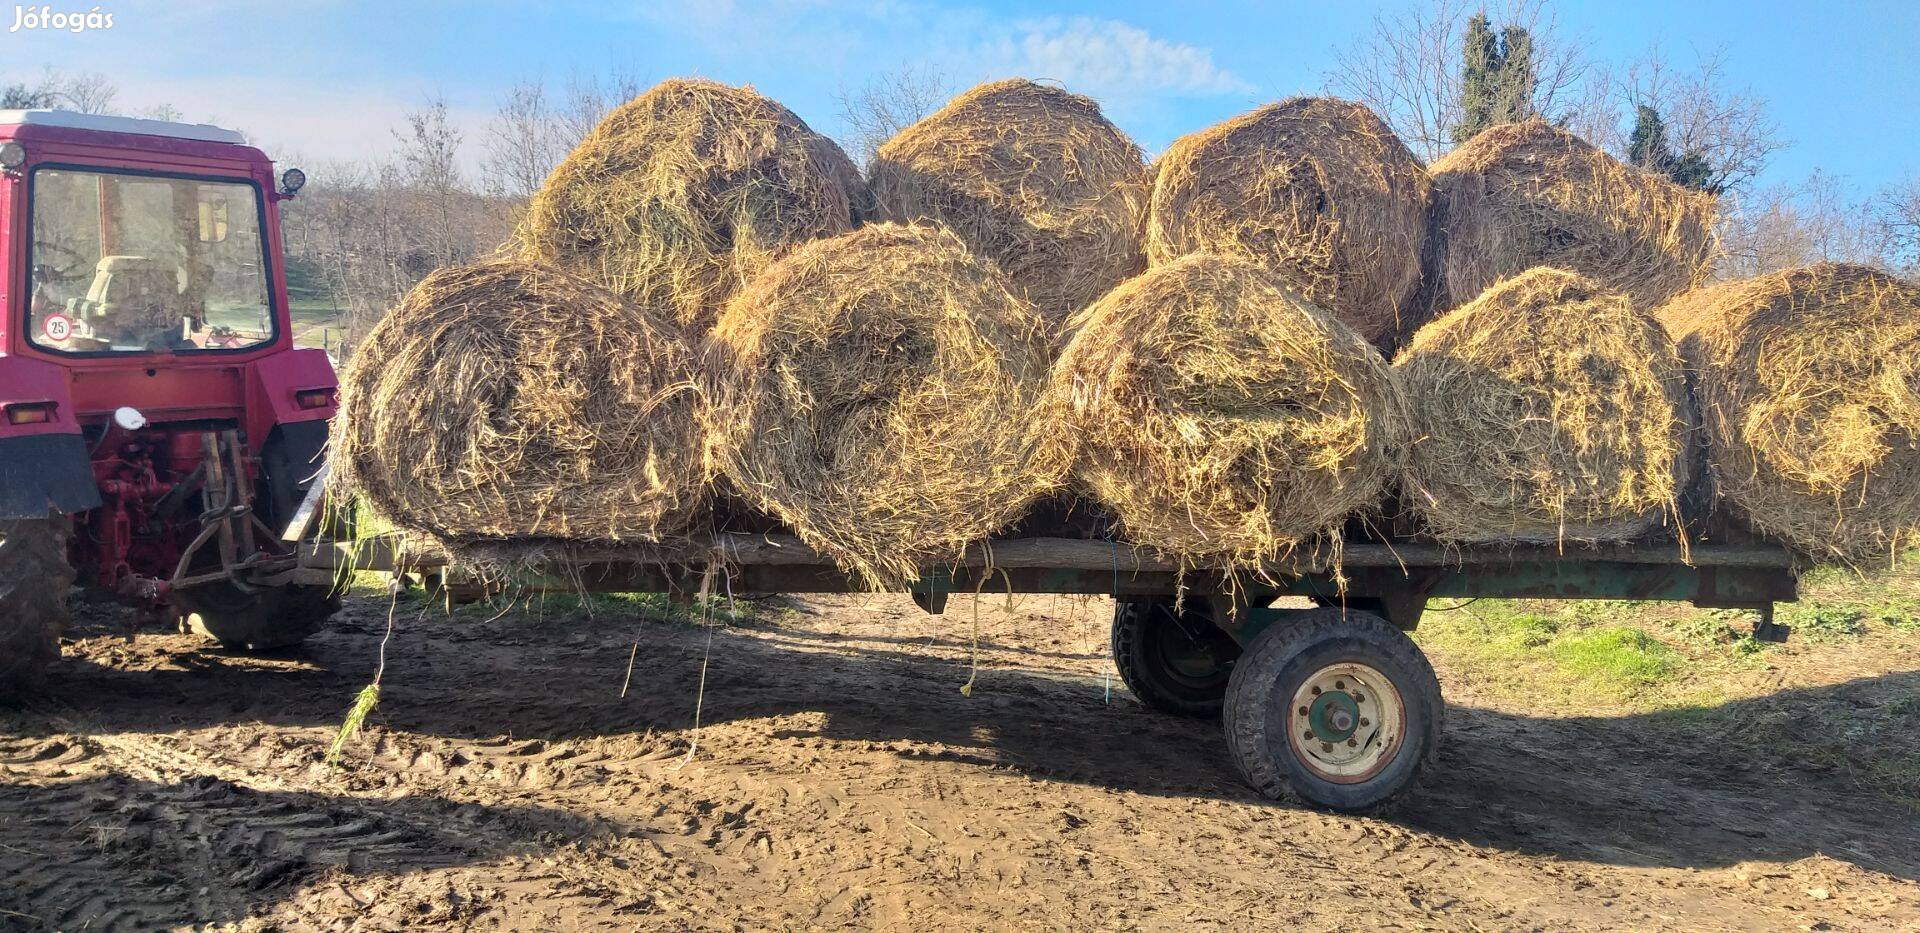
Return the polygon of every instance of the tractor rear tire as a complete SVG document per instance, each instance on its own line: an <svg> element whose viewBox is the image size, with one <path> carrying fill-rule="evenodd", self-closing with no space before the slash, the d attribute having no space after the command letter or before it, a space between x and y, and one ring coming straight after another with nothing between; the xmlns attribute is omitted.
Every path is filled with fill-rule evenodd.
<svg viewBox="0 0 1920 933"><path fill-rule="evenodd" d="M0 520L0 700L12 699L29 689L59 653L58 638L69 620L68 597L75 576L66 556L67 518L55 515L45 519Z"/></svg>
<svg viewBox="0 0 1920 933"><path fill-rule="evenodd" d="M340 609L341 599L330 587L297 585L259 589L249 594L228 583L216 583L174 593L175 602L187 612L188 625L194 632L215 640L231 649L252 652L273 651L293 647L318 631Z"/></svg>

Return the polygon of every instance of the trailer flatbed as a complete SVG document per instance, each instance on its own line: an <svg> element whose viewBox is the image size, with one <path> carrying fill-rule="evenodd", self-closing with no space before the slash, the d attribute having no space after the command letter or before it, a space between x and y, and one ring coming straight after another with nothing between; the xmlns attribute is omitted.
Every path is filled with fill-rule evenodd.
<svg viewBox="0 0 1920 933"><path fill-rule="evenodd" d="M1773 622L1774 604L1796 599L1800 561L1773 543L1449 546L1415 541L1367 541L1292 555L1237 573L1186 565L1149 547L1072 537L1018 537L981 541L950 565L930 568L906 590L924 610L941 614L953 594L1070 594L1111 596L1117 601L1111 641L1118 673L1144 704L1169 713L1224 719L1227 742L1242 773L1261 793L1353 812L1382 806L1410 787L1437 747L1444 704L1430 666L1410 637L1430 599L1481 598L1660 600L1755 612L1755 636L1780 641L1787 631ZM782 534L725 533L676 549L564 545L516 555L515 585L582 591L745 594L862 592L867 588L796 537ZM301 544L302 566L314 574L353 568L434 574L449 565L446 556L378 539L351 544ZM1282 597L1306 597L1313 608L1273 606Z"/></svg>

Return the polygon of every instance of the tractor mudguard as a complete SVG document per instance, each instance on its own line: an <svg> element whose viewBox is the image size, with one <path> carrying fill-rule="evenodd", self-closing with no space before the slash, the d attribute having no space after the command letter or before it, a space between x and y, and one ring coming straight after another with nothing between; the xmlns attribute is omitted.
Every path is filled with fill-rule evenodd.
<svg viewBox="0 0 1920 933"><path fill-rule="evenodd" d="M257 500L263 516L276 531L284 529L293 518L317 473L321 470L324 450L328 440L329 423L325 421L305 421L282 424L274 427L262 452L262 468L261 485Z"/></svg>
<svg viewBox="0 0 1920 933"><path fill-rule="evenodd" d="M89 452L76 422L64 372L55 365L20 357L0 356L0 519L46 518L50 507L70 515L102 505L89 460ZM45 414L17 423L6 411L11 406L43 406Z"/></svg>
<svg viewBox="0 0 1920 933"><path fill-rule="evenodd" d="M246 393L246 435L251 454L259 455L274 430L291 424L313 422L324 424L337 410L337 378L326 352L318 349L292 349L267 356L250 364Z"/></svg>
<svg viewBox="0 0 1920 933"><path fill-rule="evenodd" d="M102 503L93 475L85 442L80 435L49 433L0 438L0 520L45 518L51 508L65 514L73 514L99 507Z"/></svg>

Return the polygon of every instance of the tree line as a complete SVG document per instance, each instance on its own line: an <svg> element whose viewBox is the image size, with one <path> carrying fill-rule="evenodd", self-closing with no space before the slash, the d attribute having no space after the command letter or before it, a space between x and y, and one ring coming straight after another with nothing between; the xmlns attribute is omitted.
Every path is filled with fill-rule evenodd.
<svg viewBox="0 0 1920 933"><path fill-rule="evenodd" d="M1789 145L1758 96L1728 85L1724 57L1712 52L1683 65L1656 49L1622 66L1599 61L1559 27L1547 0L1508 0L1497 8L1459 0L1425 0L1398 13L1385 14L1341 53L1324 81L1326 92L1366 102L1424 159L1431 161L1493 123L1536 117L1552 120L1630 162L1721 197L1723 255L1715 274L1734 278L1822 260L1866 262L1908 274L1920 274L1920 175L1861 198L1842 179L1818 170L1801 180L1760 185L1773 156ZM612 109L645 89L635 74L616 70L605 74L526 80L505 89L485 123L465 130L456 124L445 99L430 98L402 116L387 152L307 166L312 182L283 212L289 280L297 302L331 303L341 311L347 342L356 339L427 272L487 255L506 242L526 202L560 160ZM904 66L839 93L840 141L857 160L865 161L882 141L942 104L956 88L938 71ZM0 81L0 108L49 107L180 120L173 106L126 112L112 81L102 75L47 72L31 80Z"/></svg>
<svg viewBox="0 0 1920 933"><path fill-rule="evenodd" d="M1580 40L1561 29L1549 0L1507 0L1492 6L1474 0L1434 0L1376 17L1368 31L1341 52L1326 79L1328 91L1368 103L1424 158L1431 161L1493 123L1539 117L1560 125L1629 162L1720 197L1722 254L1715 275L1739 278L1818 261L1859 261L1909 275L1920 274L1920 173L1865 196L1854 196L1845 180L1819 169L1800 179L1761 185L1760 179L1776 155L1790 145L1760 97L1729 84L1724 52L1709 51L1681 64L1656 46L1624 65L1594 59Z"/></svg>

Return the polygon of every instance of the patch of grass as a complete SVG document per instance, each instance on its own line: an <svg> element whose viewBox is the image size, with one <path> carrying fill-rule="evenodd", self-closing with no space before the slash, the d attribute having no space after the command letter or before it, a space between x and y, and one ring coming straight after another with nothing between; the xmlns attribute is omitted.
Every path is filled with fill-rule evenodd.
<svg viewBox="0 0 1920 933"><path fill-rule="evenodd" d="M1613 620L1621 615L1598 606L1576 605L1539 612L1531 604L1484 599L1456 611L1430 613L1415 635L1424 647L1441 657L1448 670L1496 692L1532 703L1560 707L1590 705L1660 708L1691 698L1680 682L1685 656L1638 625Z"/></svg>
<svg viewBox="0 0 1920 933"><path fill-rule="evenodd" d="M1753 611L1707 610L1666 602L1477 600L1452 611L1436 601L1415 636L1444 670L1450 688L1501 698L1529 711L1580 713L1665 733L1659 741L1745 762L1747 767L1809 774L1920 811L1920 688L1911 662L1920 630L1920 575L1819 571L1802 582L1803 601L1777 606L1777 619L1795 632L1785 646L1752 638ZM1885 665L1852 677L1846 669L1825 669L1823 659L1864 658Z"/></svg>
<svg viewBox="0 0 1920 933"><path fill-rule="evenodd" d="M1791 627L1795 635L1809 642L1832 642L1857 636L1866 632L1865 615L1858 606L1821 603L1797 603L1781 607L1775 616L1779 621Z"/></svg>
<svg viewBox="0 0 1920 933"><path fill-rule="evenodd" d="M1657 685L1670 679L1679 668L1679 654L1641 629L1619 626L1609 626L1581 631L1547 644L1550 654L1565 668L1586 678L1620 688Z"/></svg>
<svg viewBox="0 0 1920 933"><path fill-rule="evenodd" d="M1736 658L1754 655L1768 649L1769 644L1753 637L1752 629L1754 613L1743 610L1702 610L1683 614L1667 622L1666 630L1684 645L1695 650L1708 652L1722 650Z"/></svg>

